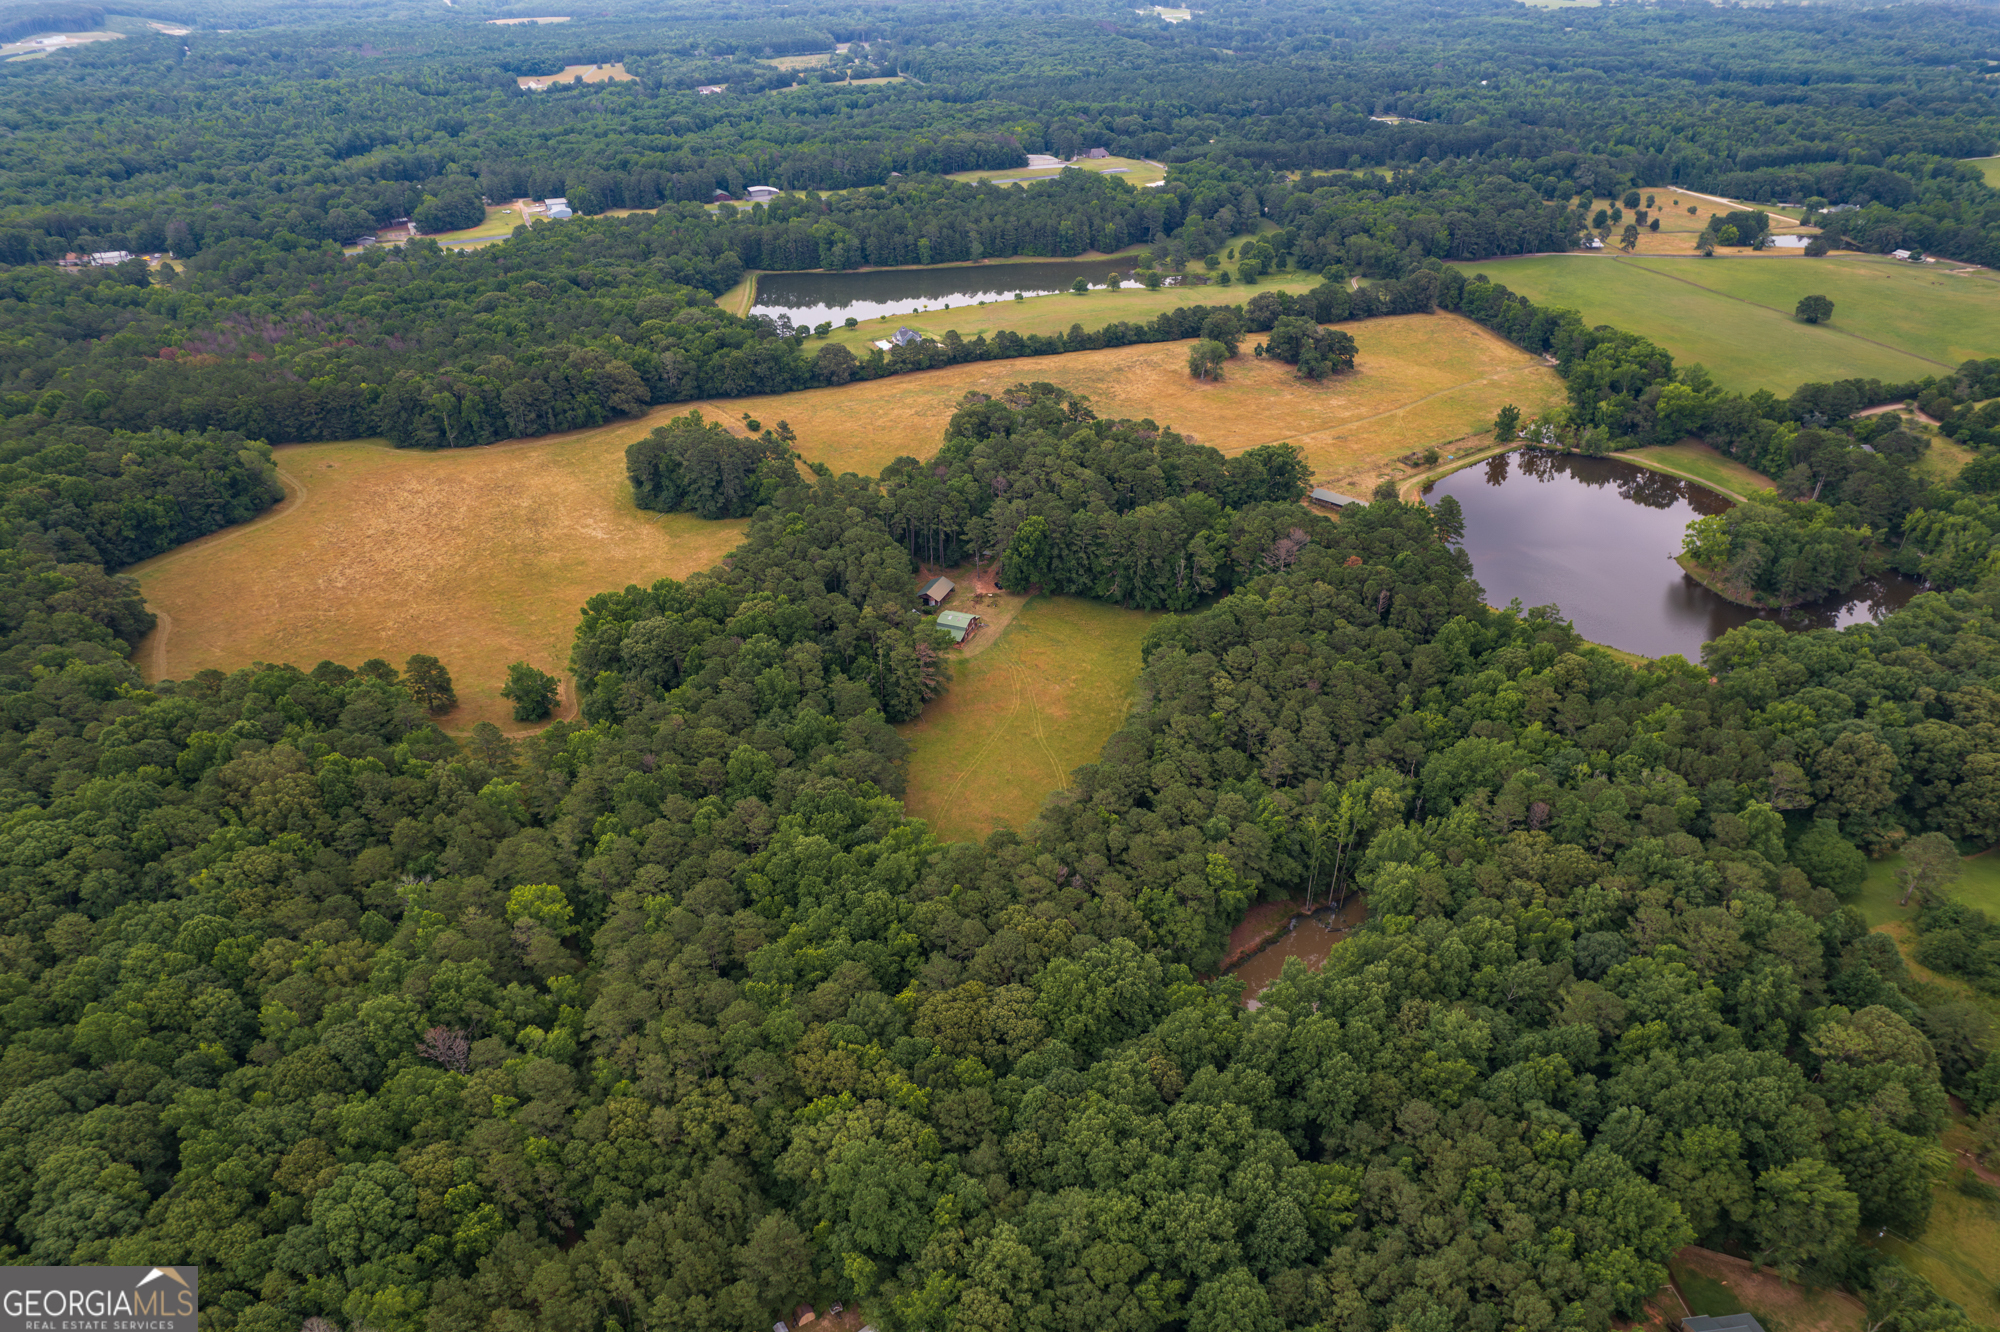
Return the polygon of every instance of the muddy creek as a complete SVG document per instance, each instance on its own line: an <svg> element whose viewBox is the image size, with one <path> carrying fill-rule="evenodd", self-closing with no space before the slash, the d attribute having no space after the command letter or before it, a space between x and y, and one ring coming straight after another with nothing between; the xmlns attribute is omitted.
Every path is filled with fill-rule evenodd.
<svg viewBox="0 0 2000 1332"><path fill-rule="evenodd" d="M1332 905L1321 904L1309 915L1294 916L1285 934L1265 948L1228 969L1228 973L1245 981L1244 1004L1253 1009L1259 1006L1258 997L1280 974L1287 959L1297 956L1309 969L1318 970L1334 947L1366 920L1366 904L1361 894L1350 892L1337 910Z"/></svg>

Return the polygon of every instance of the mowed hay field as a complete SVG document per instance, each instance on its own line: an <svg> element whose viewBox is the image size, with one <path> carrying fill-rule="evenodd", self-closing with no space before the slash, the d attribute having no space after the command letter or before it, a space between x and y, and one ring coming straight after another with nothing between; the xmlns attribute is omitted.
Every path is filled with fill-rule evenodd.
<svg viewBox="0 0 2000 1332"><path fill-rule="evenodd" d="M1546 364L1457 315L1438 314L1388 317L1341 325L1359 343L1356 371L1316 384L1301 379L1290 366L1253 357L1248 339L1219 384L1196 381L1187 372L1188 341L970 364L784 395L711 400L700 405L706 414L735 423L746 411L766 427L785 420L795 429L804 458L870 476L899 456L931 457L957 404L969 390L996 395L1017 382L1048 381L1089 396L1098 416L1155 420L1231 455L1265 443L1288 441L1301 447L1320 484L1370 491L1381 476L1405 474L1395 455L1488 429L1500 406L1511 401L1528 417L1554 407L1564 397L1561 382Z"/></svg>
<svg viewBox="0 0 2000 1332"><path fill-rule="evenodd" d="M992 643L976 655L954 659L954 679L947 694L927 706L922 717L898 728L911 745L906 808L949 839L981 839L999 827L1025 828L1049 794L1068 785L1074 769L1096 761L1105 743L1127 718L1140 669L1140 640L1159 616L1070 597L1037 596L1020 609Z"/></svg>
<svg viewBox="0 0 2000 1332"><path fill-rule="evenodd" d="M261 518L189 544L132 569L160 623L136 654L145 677L185 679L208 667L228 671L256 662L289 663L308 669L323 659L352 666L378 656L399 666L415 652L438 656L452 673L461 705L440 724L459 732L486 720L513 731L510 706L498 693L510 663L522 659L564 678L564 715L575 712L566 666L579 608L594 593L709 568L737 544L746 524L642 513L634 506L624 468L624 447L665 417L491 448L425 453L364 441L282 447L276 453L289 498Z"/></svg>
<svg viewBox="0 0 2000 1332"><path fill-rule="evenodd" d="M1466 266L1540 303L1579 309L1588 324L1604 323L1648 337L1672 352L1678 365L1703 364L1723 386L1744 391L1767 388L1783 396L1803 382L1855 377L1900 381L1933 376L1968 359L2000 355L2000 284L1975 275L1952 275L1946 265L1910 265L1883 258L1632 259L1590 255L1488 261ZM1792 317L1798 300L1808 294L1826 295L1836 306L1831 324L1809 326Z"/></svg>

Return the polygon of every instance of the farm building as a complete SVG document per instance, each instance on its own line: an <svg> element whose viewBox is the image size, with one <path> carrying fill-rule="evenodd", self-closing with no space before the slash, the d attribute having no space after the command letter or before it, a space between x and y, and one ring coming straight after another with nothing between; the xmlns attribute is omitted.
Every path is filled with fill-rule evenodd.
<svg viewBox="0 0 2000 1332"><path fill-rule="evenodd" d="M568 204L566 198L558 197L544 200L546 215L552 219L564 219L572 217L573 213Z"/></svg>
<svg viewBox="0 0 2000 1332"><path fill-rule="evenodd" d="M982 624L979 617L968 612L954 611L941 611L936 618L937 626L949 633L955 642L963 642L972 629Z"/></svg>
<svg viewBox="0 0 2000 1332"><path fill-rule="evenodd" d="M775 198L782 192L778 189L767 185L752 185L745 188L746 198L754 202L764 202Z"/></svg>
<svg viewBox="0 0 2000 1332"><path fill-rule="evenodd" d="M1096 147L1090 149L1083 154L1081 158L1090 160L1105 159L1110 156L1108 150L1102 147Z"/></svg>
<svg viewBox="0 0 2000 1332"><path fill-rule="evenodd" d="M703 85L696 88L697 94L705 96L721 94L726 90L727 85Z"/></svg>
<svg viewBox="0 0 2000 1332"><path fill-rule="evenodd" d="M1715 1316L1700 1316L1688 1317L1681 1320L1684 1332L1765 1332L1756 1318L1748 1313L1737 1313Z"/></svg>
<svg viewBox="0 0 2000 1332"><path fill-rule="evenodd" d="M954 582L939 575L930 580L918 589L918 599L920 604L927 607L940 605L950 597L955 589Z"/></svg>
<svg viewBox="0 0 2000 1332"><path fill-rule="evenodd" d="M733 196L725 190L717 189L712 192L711 202L716 203L728 202L733 201Z"/></svg>
<svg viewBox="0 0 2000 1332"><path fill-rule="evenodd" d="M126 261L134 257L131 252L122 250L110 250L112 251L92 252L89 256L89 261L94 266L113 266Z"/></svg>
<svg viewBox="0 0 2000 1332"><path fill-rule="evenodd" d="M1362 501L1321 486L1310 491L1310 499L1314 502L1338 509L1363 503Z"/></svg>

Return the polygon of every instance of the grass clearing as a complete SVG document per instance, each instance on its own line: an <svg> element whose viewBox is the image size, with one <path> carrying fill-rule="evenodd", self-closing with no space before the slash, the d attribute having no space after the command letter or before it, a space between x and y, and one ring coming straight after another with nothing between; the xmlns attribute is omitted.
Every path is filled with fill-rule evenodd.
<svg viewBox="0 0 2000 1332"><path fill-rule="evenodd" d="M1991 1327L2000 1323L2000 1290L1996 1290L1995 1274L2000 1272L2000 1217L1994 1204L1963 1195L1955 1185L1960 1173L1954 1170L1935 1190L1929 1226L1921 1236L1912 1238L1890 1233L1868 1238L1873 1247L1893 1255L1934 1284L1948 1298L1959 1303L1974 1322ZM1971 1136L1961 1125L1954 1125L1945 1134L1946 1149L1970 1145Z"/></svg>
<svg viewBox="0 0 2000 1332"><path fill-rule="evenodd" d="M1145 187L1165 179L1165 170L1145 160L1120 157L1107 157L1100 159L1084 159L1053 168L1029 168L968 171L950 174L949 179L969 182L990 181L1001 183L1053 178L1064 169L1074 168L1101 174L1113 174L1136 187Z"/></svg>
<svg viewBox="0 0 2000 1332"><path fill-rule="evenodd" d="M1669 1259L1669 1269L1683 1299L1696 1317L1750 1312L1767 1332L1860 1332L1866 1325L1866 1310L1861 1300L1842 1289L1812 1289L1782 1281L1774 1273L1754 1269L1743 1259L1689 1245Z"/></svg>
<svg viewBox="0 0 2000 1332"><path fill-rule="evenodd" d="M423 238L437 241L441 244L452 244L470 241L492 241L511 237L514 227L527 223L531 224L534 219L522 205L527 201L515 201L505 205L487 207L485 219L474 227L444 233L426 233Z"/></svg>
<svg viewBox="0 0 2000 1332"><path fill-rule="evenodd" d="M822 67L829 63L834 53L824 52L816 54L776 57L764 59L759 62L779 69L790 70Z"/></svg>
<svg viewBox="0 0 2000 1332"><path fill-rule="evenodd" d="M775 93L783 93L803 89L827 89L863 86L874 86L906 82L902 75L867 78L851 78L835 83L806 83L789 85L770 90Z"/></svg>
<svg viewBox="0 0 2000 1332"><path fill-rule="evenodd" d="M1753 493L1772 488L1770 479L1701 443L1689 441L1680 444L1623 451L1616 456L1637 465L1693 479L1733 499L1743 500Z"/></svg>
<svg viewBox="0 0 2000 1332"><path fill-rule="evenodd" d="M1856 377L1898 381L1925 378L1968 359L2000 353L2000 290L1937 270L1873 257L1779 260L1613 259L1601 256L1550 256L1489 261L1466 266L1540 303L1578 309L1588 324L1605 323L1646 336L1668 349L1682 366L1700 362L1723 386L1743 391L1765 388L1787 395L1802 382ZM1791 317L1797 300L1807 294L1826 294L1837 307L1832 323L1813 327Z"/></svg>
<svg viewBox="0 0 2000 1332"><path fill-rule="evenodd" d="M1160 314L1191 305L1240 305L1261 292L1274 290L1302 294L1322 284L1317 276L1300 275L1246 286L1161 287L1157 291L1129 285L1115 291L1095 286L1082 296L1071 292L960 304L929 311L865 320L852 330L837 326L827 340L842 343L858 356L865 356L875 341L888 338L898 327L908 326L924 336L941 340L949 330L967 339L1008 330L1024 335L1065 333L1076 324L1093 331L1119 321L1146 322ZM1079 263L1102 258L1106 274L1129 267L1118 260L1141 247L1132 247L1112 255L1081 255Z"/></svg>
<svg viewBox="0 0 2000 1332"><path fill-rule="evenodd" d="M899 728L912 747L906 808L949 839L981 839L999 827L1025 828L1050 793L1068 785L1072 771L1097 759L1105 743L1127 718L1140 668L1140 642L1160 614L1134 611L1071 597L1036 596L1025 605L981 654L956 662L950 691L927 707L922 717Z"/></svg>
<svg viewBox="0 0 2000 1332"><path fill-rule="evenodd" d="M516 84L525 89L539 91L558 84L636 81L636 76L627 72L623 62L612 64L569 65L556 74L541 76L519 76Z"/></svg>
<svg viewBox="0 0 2000 1332"><path fill-rule="evenodd" d="M230 670L258 661L310 667L326 658L352 666L377 655L398 664L414 652L436 654L452 672L461 704L443 723L458 732L486 720L514 730L509 705L498 695L508 664L519 659L563 675L579 607L596 592L708 568L736 545L746 524L642 513L634 505L624 470L624 448L665 417L656 419L487 448L424 453L370 440L282 447L276 451L289 499L265 515L131 568L161 623L135 654L145 678L187 678L206 668Z"/></svg>
<svg viewBox="0 0 2000 1332"><path fill-rule="evenodd" d="M1977 168L1988 185L1995 188L2000 188L2000 156L1967 159L1969 164Z"/></svg>
<svg viewBox="0 0 2000 1332"><path fill-rule="evenodd" d="M1903 892L1894 875L1904 862L1901 853L1870 861L1869 873L1855 901L1872 929L1894 922L1909 923L1917 914L1916 904L1901 908L1895 904ZM1960 877L1947 891L1952 898L1994 916L2000 916L2000 849L1964 858Z"/></svg>
<svg viewBox="0 0 2000 1332"><path fill-rule="evenodd" d="M1501 404L1511 401L1528 417L1553 408L1564 399L1561 382L1547 365L1465 319L1443 313L1379 318L1340 326L1357 338L1357 370L1317 384L1301 379L1288 365L1251 356L1248 342L1220 383L1203 383L1188 376L1186 341L969 364L790 394L711 400L698 404L706 414L734 422L747 412L765 424L786 420L798 433L802 455L840 470L873 475L900 455L930 457L959 401L970 390L996 394L1016 383L1046 380L1088 395L1100 417L1151 418L1231 455L1271 441L1299 444L1321 484L1366 495L1383 476L1407 474L1394 460L1401 453L1488 430Z"/></svg>
<svg viewBox="0 0 2000 1332"><path fill-rule="evenodd" d="M49 32L34 34L16 41L0 45L0 58L15 60L37 59L57 52L93 42L122 39L127 34L116 30L102 29L82 32Z"/></svg>

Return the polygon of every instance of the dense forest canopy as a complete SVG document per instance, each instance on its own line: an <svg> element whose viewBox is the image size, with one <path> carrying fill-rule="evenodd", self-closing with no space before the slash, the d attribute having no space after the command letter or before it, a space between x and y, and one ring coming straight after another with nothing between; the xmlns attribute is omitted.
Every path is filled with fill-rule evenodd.
<svg viewBox="0 0 2000 1332"><path fill-rule="evenodd" d="M2000 263L2000 197L1964 159L2000 149L2000 21L1964 5L1528 8L1495 0L1223 8L1174 25L1119 5L599 4L556 25L513 2L144 0L0 7L0 38L111 25L127 36L0 67L0 1261L202 1264L204 1332L746 1329L840 1300L892 1332L1491 1332L1636 1318L1690 1241L1865 1296L1871 1332L1957 1332L1969 1319L1860 1234L1925 1230L1954 1094L2000 1161L2000 1041L1982 1004L1919 977L1855 904L1873 854L1898 848L1925 968L2000 991L2000 924L1950 897L1958 850L2000 842L2000 361L1974 360L1912 384L1832 378L1802 364L1795 390L1733 395L1644 338L1508 292L1476 260L1574 247L1600 198L1663 185L1811 206L1843 244ZM1108 420L1059 382L975 395L876 477L805 466L786 426L748 438L692 414L668 419L626 455L638 505L749 522L729 559L690 578L602 591L581 608L569 663L582 716L523 736L441 729L451 683L435 658L262 665L147 684L131 655L155 621L126 566L255 515L280 497L270 444L371 435L432 449L573 429L700 397L797 390L959 363L1197 338L1335 377L1351 369L1377 315L1465 317L1555 365L1567 402L1505 434L1589 453L1702 438L1775 491L1690 535L1691 550L1778 599L1839 585L1873 557L1931 587L1882 623L1795 635L1756 623L1682 659L1632 665L1580 639L1555 607L1491 609L1462 548L1463 515L1378 494L1332 519L1302 509L1303 458L1278 444L1227 458L1158 420ZM918 564L993 560L1004 583L1156 610L1134 706L1094 764L984 843L949 842L904 810L909 721L953 686L948 638L911 605ZM1178 310L1066 333L927 340L870 357L716 304L746 274L1128 249L1191 289ZM1219 966L1230 931L1256 902L1360 892L1370 919L1315 972L1292 963L1254 1007ZM580 213L482 248L344 246L401 218L448 231L517 196L564 195ZM1096 148L1166 166L1158 189L1075 171L1018 191L946 177ZM1912 417L1861 409L1912 402L1972 459L1946 482ZM520 78L615 61L634 79L527 90ZM171 251L175 264L57 268L75 251ZM1309 291L1221 289L1221 251L1244 277L1312 274ZM740 211L709 206L755 183L784 192Z"/></svg>

